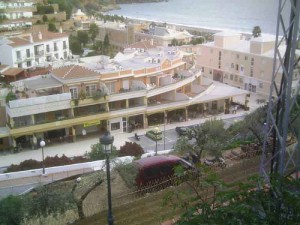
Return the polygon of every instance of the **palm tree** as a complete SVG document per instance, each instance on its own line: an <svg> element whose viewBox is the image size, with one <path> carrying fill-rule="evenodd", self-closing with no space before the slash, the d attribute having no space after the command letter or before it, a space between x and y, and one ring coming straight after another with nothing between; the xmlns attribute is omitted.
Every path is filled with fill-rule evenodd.
<svg viewBox="0 0 300 225"><path fill-rule="evenodd" d="M260 37L261 35L261 30L260 26L254 26L253 30L252 31L252 32L253 37L257 38L255 37Z"/></svg>

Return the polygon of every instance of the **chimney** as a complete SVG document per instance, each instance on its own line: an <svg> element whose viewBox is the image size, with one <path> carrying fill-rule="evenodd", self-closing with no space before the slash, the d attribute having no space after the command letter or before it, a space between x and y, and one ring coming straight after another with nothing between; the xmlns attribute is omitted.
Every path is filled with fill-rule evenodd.
<svg viewBox="0 0 300 225"><path fill-rule="evenodd" d="M42 40L42 34L39 30L38 37L39 38L37 39Z"/></svg>
<svg viewBox="0 0 300 225"><path fill-rule="evenodd" d="M30 43L33 43L33 37L31 33L29 36L29 39Z"/></svg>
<svg viewBox="0 0 300 225"><path fill-rule="evenodd" d="M62 33L63 31L63 29L61 25L59 28L59 33Z"/></svg>
<svg viewBox="0 0 300 225"><path fill-rule="evenodd" d="M154 40L152 39L150 41L150 43L153 47L154 43Z"/></svg>

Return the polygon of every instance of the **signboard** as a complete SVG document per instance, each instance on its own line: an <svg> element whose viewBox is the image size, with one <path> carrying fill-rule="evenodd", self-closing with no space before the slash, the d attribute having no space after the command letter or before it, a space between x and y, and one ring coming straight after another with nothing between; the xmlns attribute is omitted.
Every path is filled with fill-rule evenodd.
<svg viewBox="0 0 300 225"><path fill-rule="evenodd" d="M92 121L84 123L84 127L88 127L90 126L99 125L100 124L100 120L94 120L96 121Z"/></svg>

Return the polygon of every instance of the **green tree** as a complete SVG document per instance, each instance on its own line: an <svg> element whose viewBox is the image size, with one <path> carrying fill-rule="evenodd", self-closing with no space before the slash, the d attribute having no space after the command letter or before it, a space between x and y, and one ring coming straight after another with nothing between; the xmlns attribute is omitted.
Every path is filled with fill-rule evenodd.
<svg viewBox="0 0 300 225"><path fill-rule="evenodd" d="M79 220L81 220L85 218L85 216L83 208L83 203L89 194L91 192L96 188L102 184L104 179L103 178L102 173L96 172L98 173L94 173L87 177L84 177L77 179L73 186L71 191L73 198L74 201L76 205L78 214Z"/></svg>
<svg viewBox="0 0 300 225"><path fill-rule="evenodd" d="M232 136L238 135L244 138L250 138L251 140L251 136L256 138L259 144L262 145L263 143L263 138L264 132L263 134L264 123L266 122L267 112L267 106L262 106L257 109L246 116L245 119L230 126L228 129Z"/></svg>
<svg viewBox="0 0 300 225"><path fill-rule="evenodd" d="M77 38L81 45L82 43L83 45L84 46L88 43L89 39L88 33L84 31L77 31Z"/></svg>
<svg viewBox="0 0 300 225"><path fill-rule="evenodd" d="M109 54L110 44L108 34L105 34L103 45L103 55L108 55Z"/></svg>
<svg viewBox="0 0 300 225"><path fill-rule="evenodd" d="M67 19L70 19L71 14L74 7L73 2L75 1L73 0L48 0L48 3L51 4L58 4L59 6L59 11L61 12L65 11L67 16Z"/></svg>
<svg viewBox="0 0 300 225"><path fill-rule="evenodd" d="M99 33L99 27L94 23L90 25L89 34L90 32L91 38L91 39L93 42L94 44L95 39Z"/></svg>
<svg viewBox="0 0 300 225"><path fill-rule="evenodd" d="M57 32L57 29L55 24L53 23L49 23L48 26L48 31L53 32Z"/></svg>
<svg viewBox="0 0 300 225"><path fill-rule="evenodd" d="M1 200L0 201L0 224L3 225L21 225L23 221L24 217L24 212L23 201L21 197L17 196L9 196Z"/></svg>
<svg viewBox="0 0 300 225"><path fill-rule="evenodd" d="M253 37L260 37L261 35L261 31L262 33L260 26L254 26L253 31L252 29L252 33Z"/></svg>
<svg viewBox="0 0 300 225"><path fill-rule="evenodd" d="M204 151L208 151L207 152L210 156L220 157L222 153L221 152L223 148L224 144L228 137L228 134L224 127L224 122L221 120L212 119L214 120L208 120L203 123L203 124L196 126L193 127L188 130L188 135L190 139L194 137L195 141L192 150L197 155L199 160L200 160Z"/></svg>
<svg viewBox="0 0 300 225"><path fill-rule="evenodd" d="M94 49L96 53L101 54L102 53L103 43L100 41L96 41L93 46L93 50Z"/></svg>
<svg viewBox="0 0 300 225"><path fill-rule="evenodd" d="M183 136L181 137L177 140L177 141L174 146L174 151L180 155L184 155L190 152L191 149L193 149L193 144L192 144L189 142L187 137Z"/></svg>
<svg viewBox="0 0 300 225"><path fill-rule="evenodd" d="M174 40L173 38L170 45L173 46L178 46L179 44L178 40L174 38Z"/></svg>
<svg viewBox="0 0 300 225"><path fill-rule="evenodd" d="M182 188L168 191L164 197L164 205L173 206L176 213L180 208L183 212L176 224L179 225L196 225L201 224L224 225L280 225L297 224L300 217L300 196L298 191L300 188L300 181L290 177L281 177L277 175L273 175L270 180L272 189L266 186L263 190L257 188L260 178L256 176L250 177L245 181L231 181L238 178L234 176L225 176L227 173L222 174L223 179L215 172L204 166L200 166L198 171L201 171L201 175L187 177L186 182L182 184ZM179 178L186 173L181 170L176 170L176 174ZM241 169L240 165L231 170ZM224 178L228 182L223 182Z"/></svg>
<svg viewBox="0 0 300 225"><path fill-rule="evenodd" d="M48 19L47 15L44 14L42 18L42 19L45 24L48 20Z"/></svg>
<svg viewBox="0 0 300 225"><path fill-rule="evenodd" d="M70 49L72 53L72 54L76 55L80 55L84 52L83 51L82 47L78 39L76 38L78 37L75 37L71 35L70 34L69 43Z"/></svg>
<svg viewBox="0 0 300 225"><path fill-rule="evenodd" d="M24 200L26 211L26 216L29 219L39 219L42 224L43 219L50 215L56 217L63 214L68 210L74 207L74 200L72 196L71 192L67 192L62 188L55 188L50 185L46 185L38 188L33 192L26 196Z"/></svg>
<svg viewBox="0 0 300 225"><path fill-rule="evenodd" d="M12 101L17 99L17 97L15 93L11 90L10 89L10 93L9 91L6 97L6 103L9 103L9 101Z"/></svg>
<svg viewBox="0 0 300 225"><path fill-rule="evenodd" d="M102 160L106 158L106 153L105 155L104 150L101 144L99 143L91 145L91 151L85 153L86 156L90 159L94 161L95 160ZM117 155L116 147L114 145L112 150L111 157L116 157Z"/></svg>

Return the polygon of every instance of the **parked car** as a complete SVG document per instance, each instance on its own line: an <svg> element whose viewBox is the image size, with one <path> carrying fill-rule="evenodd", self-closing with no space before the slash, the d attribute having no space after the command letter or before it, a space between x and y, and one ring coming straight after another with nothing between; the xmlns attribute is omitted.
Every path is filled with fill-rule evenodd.
<svg viewBox="0 0 300 225"><path fill-rule="evenodd" d="M208 166L213 166L223 168L227 167L226 166L226 162L224 158L220 157L217 158L215 157L211 158L208 158L204 160L204 164Z"/></svg>
<svg viewBox="0 0 300 225"><path fill-rule="evenodd" d="M175 129L177 133L181 136L183 135L187 135L187 132L188 128L186 127L176 127Z"/></svg>
<svg viewBox="0 0 300 225"><path fill-rule="evenodd" d="M159 155L161 156L156 156L145 158L140 159L133 162L137 165L138 169L138 174L136 178L137 187L138 186L143 186L148 184L152 181L159 180L163 180L169 178L169 177L174 175L174 168L179 165L183 166L186 169L192 169L193 167L191 164L183 159L173 155Z"/></svg>

